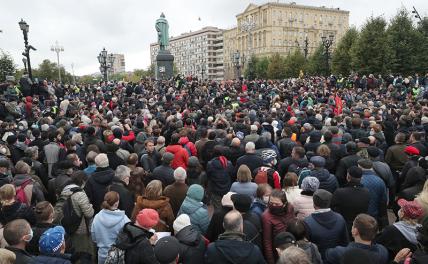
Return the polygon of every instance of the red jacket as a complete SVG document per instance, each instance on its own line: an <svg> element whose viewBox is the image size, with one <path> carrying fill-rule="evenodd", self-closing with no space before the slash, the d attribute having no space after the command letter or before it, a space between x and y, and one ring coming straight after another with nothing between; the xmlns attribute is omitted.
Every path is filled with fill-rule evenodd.
<svg viewBox="0 0 428 264"><path fill-rule="evenodd" d="M288 203L287 209L287 213L283 215L277 216L279 215L273 215L267 208L262 215L263 235L263 239L264 251L266 259L268 264L272 264L276 263L274 255L276 251L273 245L273 241L275 237L278 233L286 231L286 229L291 220L295 219L294 209L292 205Z"/></svg>
<svg viewBox="0 0 428 264"><path fill-rule="evenodd" d="M183 146L177 145L170 145L165 148L165 151L170 153L174 154L174 158L171 165L172 168L175 169L179 167L185 168L186 170L189 157L187 150L182 147Z"/></svg>
<svg viewBox="0 0 428 264"><path fill-rule="evenodd" d="M135 140L135 133L133 131L129 131L129 134L127 135L122 135L122 138L120 139L127 141L127 142L131 142ZM112 134L108 136L108 142L112 142L114 139L115 138L113 134Z"/></svg>
<svg viewBox="0 0 428 264"><path fill-rule="evenodd" d="M197 156L197 150L193 142L192 142L187 138L189 137L181 137L179 140L179 145L180 143L183 147L186 146L190 151L192 156Z"/></svg>

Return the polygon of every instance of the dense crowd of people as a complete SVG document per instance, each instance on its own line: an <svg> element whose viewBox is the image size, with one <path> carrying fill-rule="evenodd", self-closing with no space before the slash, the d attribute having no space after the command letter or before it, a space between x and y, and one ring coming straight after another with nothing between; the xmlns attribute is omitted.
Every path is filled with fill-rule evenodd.
<svg viewBox="0 0 428 264"><path fill-rule="evenodd" d="M0 87L0 263L184 263L270 264L347 263L428 263L428 76L370 76L306 77L277 81L257 80L203 81L178 76L170 81L142 80L138 83L119 81L90 84L65 85L45 80L37 84L24 77L18 83L11 76Z"/></svg>

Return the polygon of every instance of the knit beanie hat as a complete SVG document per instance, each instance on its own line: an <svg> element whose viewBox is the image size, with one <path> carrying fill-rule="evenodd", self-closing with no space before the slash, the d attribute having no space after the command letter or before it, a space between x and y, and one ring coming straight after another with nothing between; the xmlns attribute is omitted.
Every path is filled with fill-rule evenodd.
<svg viewBox="0 0 428 264"><path fill-rule="evenodd" d="M250 196L243 194L233 194L231 197L234 207L237 211L244 213L249 211L252 203L252 200Z"/></svg>
<svg viewBox="0 0 428 264"><path fill-rule="evenodd" d="M232 195L236 193L234 192L228 192L227 194L223 195L221 202L222 206L227 207L229 207L233 208L233 206L234 206L232 201L231 198Z"/></svg>
<svg viewBox="0 0 428 264"><path fill-rule="evenodd" d="M191 225L190 217L186 214L180 214L175 220L173 224L174 233L176 234L180 231L185 227Z"/></svg>
<svg viewBox="0 0 428 264"><path fill-rule="evenodd" d="M179 167L174 170L174 179L176 180L185 181L187 176L186 170L181 167Z"/></svg>
<svg viewBox="0 0 428 264"><path fill-rule="evenodd" d="M105 168L109 166L109 161L107 155L103 153L99 154L95 157L95 162L96 166L101 168Z"/></svg>
<svg viewBox="0 0 428 264"><path fill-rule="evenodd" d="M202 186L197 184L192 184L189 188L187 192L187 196L199 202L202 201L204 194L204 190Z"/></svg>
<svg viewBox="0 0 428 264"><path fill-rule="evenodd" d="M152 228L158 224L159 220L159 215L157 211L153 209L144 209L140 211L136 217L136 221L138 225L146 229L148 229Z"/></svg>
<svg viewBox="0 0 428 264"><path fill-rule="evenodd" d="M318 179L319 178L313 177L305 177L302 182L301 187L302 190L305 191L309 191L314 192L317 190L318 190L320 183Z"/></svg>

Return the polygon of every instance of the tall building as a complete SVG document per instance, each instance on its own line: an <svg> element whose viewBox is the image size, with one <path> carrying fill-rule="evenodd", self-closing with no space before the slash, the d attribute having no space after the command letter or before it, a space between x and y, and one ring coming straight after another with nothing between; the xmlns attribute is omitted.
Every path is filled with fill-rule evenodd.
<svg viewBox="0 0 428 264"><path fill-rule="evenodd" d="M223 35L221 29L214 27L205 27L200 30L179 35L179 36L170 38L168 49L174 57L174 63L179 73L183 74L186 76L194 76L200 78L212 80L221 80L224 78L223 73ZM159 48L158 43L151 43L150 48L151 63L156 64L156 58Z"/></svg>
<svg viewBox="0 0 428 264"><path fill-rule="evenodd" d="M114 58L115 58L113 63L112 70L113 74L117 73L121 73L125 72L125 58L124 54L113 54Z"/></svg>
<svg viewBox="0 0 428 264"><path fill-rule="evenodd" d="M236 16L237 20L237 26L231 29L224 31L223 38L223 53L224 77L227 79L233 78L236 74L236 63L233 58L236 51L239 51L240 57L240 64L247 62L250 56L265 57L278 53L285 56L299 48L304 54L305 40L307 40L307 51L309 56L321 43L321 37L333 35L334 39L333 50L335 45L345 33L349 26L349 11L345 11L338 8L315 7L311 6L298 5L293 2L291 3L267 3L259 6L251 3L244 11Z"/></svg>

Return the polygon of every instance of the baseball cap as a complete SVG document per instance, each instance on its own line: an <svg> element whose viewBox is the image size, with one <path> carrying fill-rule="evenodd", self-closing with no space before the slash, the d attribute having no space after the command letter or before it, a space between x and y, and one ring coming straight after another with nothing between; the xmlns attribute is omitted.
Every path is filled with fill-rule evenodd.
<svg viewBox="0 0 428 264"><path fill-rule="evenodd" d="M424 213L423 209L420 204L416 201L408 201L404 199L399 199L397 202L397 203L401 208L402 211L404 215L404 217L412 219L417 219L421 217Z"/></svg>

